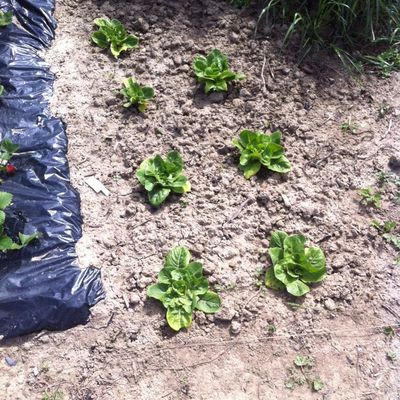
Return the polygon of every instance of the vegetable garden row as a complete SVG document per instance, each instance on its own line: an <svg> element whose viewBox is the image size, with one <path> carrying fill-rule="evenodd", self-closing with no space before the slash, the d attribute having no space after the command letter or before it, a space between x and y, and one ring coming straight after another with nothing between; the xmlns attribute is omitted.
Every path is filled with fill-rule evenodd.
<svg viewBox="0 0 400 400"><path fill-rule="evenodd" d="M184 247L175 247L166 256L164 266L158 276L158 283L150 286L147 291L148 296L161 301L167 310L167 321L171 328L177 331L190 326L194 309L209 313L215 313L221 308L221 298L209 288L208 282L204 275L201 262L191 261L190 251ZM309 284L322 281L326 276L326 266L324 253L319 247L306 247L307 240L302 234L289 235L281 231L276 231L271 236L269 250L272 266L266 272L265 285L270 288L280 290L286 289L292 296L302 296L309 292ZM179 152L171 151L163 158L160 154L149 158L141 163L136 173L137 178L147 192L150 204L158 208L172 193L183 194L191 190L190 181L183 175L184 163ZM284 149L281 143L281 132L277 131L269 134L244 129L233 143L240 152L239 168L243 171L245 178L249 179L258 173L262 166L273 172L288 173L291 169L290 161L284 156ZM244 75L233 72L229 67L228 57L218 50L213 50L207 57L199 56L194 59L193 69L199 83L203 86L205 93L227 91L232 83L244 79ZM117 59L122 52L136 48L139 43L138 38L128 33L119 21L101 18L94 21L99 30L92 34L92 41L104 49L110 49L113 56ZM124 99L123 106L127 108L134 106L140 112L144 112L155 95L153 88L146 86L142 86L131 77L123 81L123 88L120 92ZM19 243L14 242L4 231L5 215L4 209L11 204L12 198L10 193L0 192L0 251L18 250L40 237L40 232L29 235L19 234ZM10 176L16 172L10 161L18 146L5 139L1 144L1 171ZM12 22L12 13L0 13L0 26L6 26ZM0 96L5 94L5 88L0 85Z"/></svg>

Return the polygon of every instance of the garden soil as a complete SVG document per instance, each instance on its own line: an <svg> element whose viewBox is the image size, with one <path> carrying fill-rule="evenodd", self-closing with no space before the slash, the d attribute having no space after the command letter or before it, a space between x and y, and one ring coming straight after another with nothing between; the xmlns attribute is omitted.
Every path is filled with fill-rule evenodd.
<svg viewBox="0 0 400 400"><path fill-rule="evenodd" d="M72 183L81 195L85 232L77 247L81 267L100 267L108 298L94 308L90 323L64 332L44 332L1 342L0 398L6 400L67 399L80 400L154 400L159 399L248 400L259 399L400 400L400 350L396 327L400 322L399 266L395 265L396 251L371 224L371 220L399 220L400 206L393 200L398 189L392 182L379 187L376 174L400 163L400 94L399 73L383 80L372 74L353 78L334 60L322 57L297 65L295 59L280 49L280 32L266 32L262 28L254 38L256 10L238 10L223 1L95 1L57 0L56 16L59 23L56 40L45 56L57 77L51 111L66 122ZM165 254L175 245L187 245L195 259L202 261L210 282L224 300L222 310L213 316L196 313L191 328L174 334L167 326L161 304L146 297L146 287L155 281ZM302 232L326 253L329 277L300 300L262 287L263 274L270 263L267 252L271 232L280 229L289 233ZM231 141L243 128L268 132L280 128L293 171L286 176L265 172L248 181L237 168L238 154ZM173 148L181 152L185 161L185 172L192 184L191 193L171 198L157 210L151 209L134 173L142 160L156 153L164 154ZM205 96L197 86L191 67L194 55L206 53L217 47L230 57L232 69L248 77L227 93ZM89 42L95 17L115 17L140 38L140 47L117 60ZM123 108L119 92L123 78L130 76L155 88L156 98L143 115ZM361 205L358 189L371 186L382 192L382 209ZM94 176L110 191L110 196L95 193L85 181ZM293 365L298 355L311 357L312 365L299 368ZM356 133L341 130L342 123L357 124ZM393 326L395 336L384 335L384 326Z"/></svg>

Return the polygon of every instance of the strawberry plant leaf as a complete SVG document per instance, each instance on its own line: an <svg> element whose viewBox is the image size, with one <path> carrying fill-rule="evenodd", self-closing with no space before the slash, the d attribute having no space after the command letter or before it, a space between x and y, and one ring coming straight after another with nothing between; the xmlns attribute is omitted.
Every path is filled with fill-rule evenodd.
<svg viewBox="0 0 400 400"><path fill-rule="evenodd" d="M238 139L234 139L232 143L238 148L241 153L239 167L244 173L246 179L250 178L258 173L262 165L273 172L286 173L290 171L291 167L290 163L284 154L284 149L281 145L281 134L278 130L270 135L263 134L259 132L255 132L247 130L243 130L240 134Z"/></svg>
<svg viewBox="0 0 400 400"><path fill-rule="evenodd" d="M13 196L9 193L5 192L0 192L0 210L3 210L11 204Z"/></svg>
<svg viewBox="0 0 400 400"><path fill-rule="evenodd" d="M1 11L0 12L0 28L3 27L5 27L11 24L12 23L13 13L12 11L5 12Z"/></svg>
<svg viewBox="0 0 400 400"><path fill-rule="evenodd" d="M217 49L215 49L205 57L203 56L196 56L193 62L193 69L198 82L204 85L204 90L206 94L213 91L218 92L227 91L231 82L245 79L244 74L238 74L230 70L227 56Z"/></svg>
<svg viewBox="0 0 400 400"><path fill-rule="evenodd" d="M94 24L100 29L93 33L91 37L92 41L102 49L110 48L111 52L115 58L118 58L122 52L138 47L139 40L136 36L129 34L118 20L114 19L110 20L106 18L99 18L94 20Z"/></svg>
<svg viewBox="0 0 400 400"><path fill-rule="evenodd" d="M0 97L5 93L5 89L3 85L0 84Z"/></svg>
<svg viewBox="0 0 400 400"><path fill-rule="evenodd" d="M190 253L187 248L179 246L171 250L165 258L164 266L158 275L159 283L149 286L147 290L148 297L154 298L162 302L167 311L166 318L169 325L172 329L178 331L191 325L193 311L197 309L206 313L215 313L220 309L221 301L217 294L208 290L208 281L203 275L203 270L201 262L190 262Z"/></svg>
<svg viewBox="0 0 400 400"><path fill-rule="evenodd" d="M302 235L288 235L284 232L280 231L276 231L272 235L268 252L270 256L273 266L267 270L265 278L265 285L270 288L275 289L281 289L286 288L287 292L297 297L302 296L310 291L308 283L316 283L322 281L326 276L326 263L323 251L317 247L305 248L306 238Z"/></svg>
<svg viewBox="0 0 400 400"><path fill-rule="evenodd" d="M136 173L136 177L148 192L148 196L150 204L156 207L160 206L166 199L171 192L180 194L188 192L191 190L191 185L185 176L181 175L184 164L182 158L178 152L172 150L165 159L158 155L143 161L140 165Z"/></svg>

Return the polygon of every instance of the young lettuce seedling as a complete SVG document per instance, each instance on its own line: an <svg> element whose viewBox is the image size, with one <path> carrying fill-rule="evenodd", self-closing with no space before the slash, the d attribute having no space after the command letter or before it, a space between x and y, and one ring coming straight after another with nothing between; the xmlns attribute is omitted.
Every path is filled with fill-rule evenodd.
<svg viewBox="0 0 400 400"><path fill-rule="evenodd" d="M230 83L234 81L243 80L245 75L236 73L230 70L227 56L215 48L207 57L201 56L195 57L193 67L197 80L200 84L204 84L205 93L207 94L211 91L221 92L222 91L227 91Z"/></svg>
<svg viewBox="0 0 400 400"><path fill-rule="evenodd" d="M316 247L305 248L306 238L301 235L289 235L281 231L277 231L272 234L270 243L269 252L273 266L267 270L265 278L265 283L267 287L278 290L286 288L287 292L295 296L302 296L310 291L308 284L322 281L326 276L326 265L324 253L320 248Z"/></svg>
<svg viewBox="0 0 400 400"><path fill-rule="evenodd" d="M6 217L4 210L7 207L12 203L13 196L9 193L5 192L0 192L0 251L5 252L9 250L18 250L26 246L31 242L39 237L39 233L35 233L31 235L25 235L21 233L18 234L20 243L15 242L8 236L4 232L4 225Z"/></svg>
<svg viewBox="0 0 400 400"><path fill-rule="evenodd" d="M176 331L190 326L192 322L192 314L195 309L207 313L216 313L220 308L221 304L221 300L218 294L208 290L208 281L203 275L203 270L201 262L190 262L191 256L189 250L184 247L176 247L167 254L165 260L164 267L159 273L158 277L159 283L149 286L147 290L147 295L162 302L164 306L167 310L166 317L168 323L171 328Z"/></svg>
<svg viewBox="0 0 400 400"><path fill-rule="evenodd" d="M160 206L166 199L171 192L176 193L185 193L190 191L191 187L190 183L182 173L184 165L183 161L179 153L175 151L170 151L164 160L159 154L142 162L135 176L148 192L148 196L150 204L156 207Z"/></svg>
<svg viewBox="0 0 400 400"><path fill-rule="evenodd" d="M263 165L272 171L280 173L286 173L290 171L291 167L290 163L284 154L284 149L281 145L281 132L277 131L269 135L264 134L259 132L255 132L247 130L243 130L240 134L238 139L234 139L233 143L241 152L239 168L243 171L246 179L248 179L258 173L262 165Z"/></svg>
<svg viewBox="0 0 400 400"><path fill-rule="evenodd" d="M124 96L125 102L123 105L125 108L129 108L132 106L136 106L139 112L144 112L147 108L149 101L153 99L155 94L153 88L148 86L141 86L132 77L124 80L123 83L124 88L119 92Z"/></svg>
<svg viewBox="0 0 400 400"><path fill-rule="evenodd" d="M111 52L115 58L119 57L121 52L138 47L139 40L136 36L129 34L118 20L114 19L110 20L106 18L98 18L94 20L94 24L99 27L99 30L93 33L91 37L93 42L103 49L110 48Z"/></svg>
<svg viewBox="0 0 400 400"><path fill-rule="evenodd" d="M382 204L381 205L382 198L381 194L378 192L374 192L374 190L370 187L366 188L361 188L359 191L360 196L361 194L362 200L361 198L361 203L367 205L371 205L375 207L376 208L381 208Z"/></svg>
<svg viewBox="0 0 400 400"><path fill-rule="evenodd" d="M11 24L13 15L12 11L5 12L1 11L0 12L0 27L5 27Z"/></svg>

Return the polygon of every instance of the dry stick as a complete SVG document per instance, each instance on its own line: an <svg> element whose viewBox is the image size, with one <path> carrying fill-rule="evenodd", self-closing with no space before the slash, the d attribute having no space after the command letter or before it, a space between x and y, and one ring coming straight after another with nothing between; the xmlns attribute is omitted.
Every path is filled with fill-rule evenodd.
<svg viewBox="0 0 400 400"><path fill-rule="evenodd" d="M392 121L393 123L392 119L390 119L389 124L387 129L383 135L382 139L386 137L387 135L391 130L392 126Z"/></svg>
<svg viewBox="0 0 400 400"><path fill-rule="evenodd" d="M196 363L177 368L175 367L167 367L161 366L158 368L147 368L147 370L159 370L161 369L165 371L166 370L180 371L184 370L188 368L193 368L195 367L204 365L209 364L215 361L227 352L231 350L235 345L234 343L232 346L224 350L216 356L214 358Z"/></svg>
<svg viewBox="0 0 400 400"><path fill-rule="evenodd" d="M237 218L246 206L251 204L253 200L249 198L247 198L244 202L237 207L235 211L227 221L223 223L223 226L229 223Z"/></svg>
<svg viewBox="0 0 400 400"><path fill-rule="evenodd" d="M186 347L209 346L222 346L231 344L234 345L245 345L258 342L263 343L272 340L283 340L294 339L302 337L319 336L327 335L345 338L347 337L354 338L359 338L382 334L376 330L381 330L388 325L381 325L379 326L370 326L365 329L375 330L375 332L371 332L364 335L355 335L354 330L319 331L321 332L305 332L297 334L296 333L288 334L274 334L273 336L241 340L228 340L214 341L191 343L185 343L181 345L171 346L162 348L156 346L153 350L149 349L149 351L163 351L180 349ZM392 325L393 328L400 328L400 324ZM343 335L339 335L339 333L344 333Z"/></svg>
<svg viewBox="0 0 400 400"><path fill-rule="evenodd" d="M385 305L386 304L382 304L381 307L388 311L390 313L395 317L400 320L400 315L390 307Z"/></svg>
<svg viewBox="0 0 400 400"><path fill-rule="evenodd" d="M264 56L263 63L261 71L261 76L263 83L263 89L265 93L267 89L266 88L266 83L264 73L266 62L266 56Z"/></svg>

